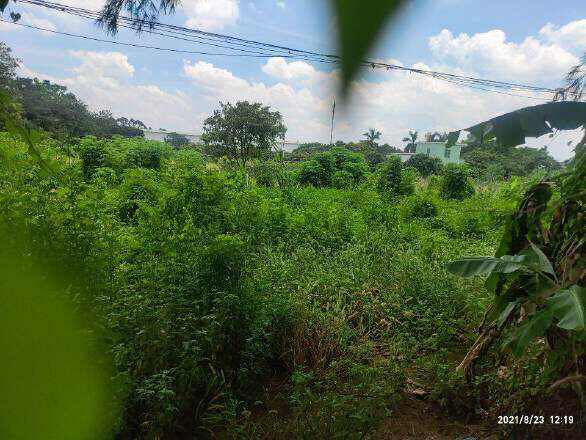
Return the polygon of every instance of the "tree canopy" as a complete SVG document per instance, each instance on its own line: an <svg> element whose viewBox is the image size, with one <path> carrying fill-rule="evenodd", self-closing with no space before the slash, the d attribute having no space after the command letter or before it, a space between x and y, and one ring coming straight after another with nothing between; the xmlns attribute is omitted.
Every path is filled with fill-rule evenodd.
<svg viewBox="0 0 586 440"><path fill-rule="evenodd" d="M170 132L165 136L164 141L169 144L176 148L181 148L186 146L190 144L190 143L189 139L185 136L175 132Z"/></svg>
<svg viewBox="0 0 586 440"><path fill-rule="evenodd" d="M12 54L12 50L4 43L0 41L0 87L7 87L10 81L16 77L16 70L19 65L19 60L15 58Z"/></svg>
<svg viewBox="0 0 586 440"><path fill-rule="evenodd" d="M0 89L6 89L13 98L14 104L13 111L20 115L28 127L47 131L61 138L66 137L78 137L89 135L100 137L110 137L116 135L131 137L141 137L146 126L141 120L123 117L115 118L110 111L104 110L97 112L90 111L85 103L72 93L64 86L44 80L17 77L16 70L20 61L14 57L10 48L5 43L0 43Z"/></svg>
<svg viewBox="0 0 586 440"><path fill-rule="evenodd" d="M209 154L215 157L224 157L243 166L249 159L268 157L272 149L277 147L278 141L284 140L286 129L280 112L270 110L270 108L259 103L250 103L246 101L240 101L234 105L230 103L220 103L220 108L204 121L202 139Z"/></svg>

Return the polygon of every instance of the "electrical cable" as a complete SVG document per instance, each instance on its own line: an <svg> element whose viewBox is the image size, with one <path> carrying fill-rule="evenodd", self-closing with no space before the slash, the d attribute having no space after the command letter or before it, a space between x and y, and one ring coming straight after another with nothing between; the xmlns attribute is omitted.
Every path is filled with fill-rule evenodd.
<svg viewBox="0 0 586 440"><path fill-rule="evenodd" d="M220 53L167 48L115 41L57 31L0 19L0 21L52 33L91 40L134 47L173 52L215 56L264 58L279 57L314 62L334 64L341 63L342 59L339 55L326 54L251 40L215 33L152 21L139 30L147 33L180 40L192 43L221 48L234 53ZM365 67L407 72L429 77L457 85L479 90L535 100L549 101L551 99L508 93L512 91L523 91L544 94L556 94L559 89L527 85L517 83L493 80L413 68L379 62L364 60L360 64ZM101 15L99 11L94 11L42 0L19 0L20 2L53 10L91 20L98 21ZM118 16L118 26L123 28L137 30L135 22L131 17Z"/></svg>

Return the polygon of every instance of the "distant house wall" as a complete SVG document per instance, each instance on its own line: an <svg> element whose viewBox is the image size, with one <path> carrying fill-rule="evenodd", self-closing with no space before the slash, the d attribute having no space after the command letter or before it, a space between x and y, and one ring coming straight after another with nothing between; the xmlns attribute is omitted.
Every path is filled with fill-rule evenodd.
<svg viewBox="0 0 586 440"><path fill-rule="evenodd" d="M149 140L154 140L163 142L166 136L171 133L171 131L153 130L143 130L145 138ZM196 144L201 143L201 135L190 134L186 133L182 133L176 132L177 133L184 136L192 143Z"/></svg>
<svg viewBox="0 0 586 440"><path fill-rule="evenodd" d="M418 142L416 145L416 154L425 154L431 157L439 158L444 163L461 163L460 155L462 144L456 144L447 150L443 142Z"/></svg>
<svg viewBox="0 0 586 440"><path fill-rule="evenodd" d="M391 156L398 156L401 160L403 163L407 161L411 157L416 153L392 153L388 155Z"/></svg>

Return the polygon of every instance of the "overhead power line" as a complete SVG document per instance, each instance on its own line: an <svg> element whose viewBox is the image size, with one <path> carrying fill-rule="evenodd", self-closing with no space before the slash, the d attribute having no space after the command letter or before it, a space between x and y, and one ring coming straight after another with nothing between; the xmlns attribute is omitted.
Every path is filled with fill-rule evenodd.
<svg viewBox="0 0 586 440"><path fill-rule="evenodd" d="M266 58L266 55L240 54L217 53L209 52L176 49L153 46L121 42L113 40L102 39L81 35L58 31L50 29L16 22L16 23L8 20L0 19L0 22L11 24L50 33L94 41L134 47L182 53L186 53L203 55L220 56L242 57L242 56Z"/></svg>
<svg viewBox="0 0 586 440"><path fill-rule="evenodd" d="M226 51L221 53L204 51L159 47L97 38L52 30L30 25L14 23L21 26L71 37L127 46L173 52L215 56L263 58L279 57L320 63L337 64L343 62L339 55L321 53L251 40L163 23L151 22L141 31L151 34L195 44L220 48ZM442 72L412 68L382 62L363 60L360 65L371 68L400 71L412 73L433 78L454 84L484 91L537 100L548 101L560 90L558 89L458 75ZM20 2L53 10L63 13L91 20L95 22L100 18L100 12L70 6L43 0L19 0ZM135 29L132 18L121 16L117 19L119 27L130 29ZM520 91L552 95L550 99L516 94ZM0 20L9 23L13 23L6 20Z"/></svg>

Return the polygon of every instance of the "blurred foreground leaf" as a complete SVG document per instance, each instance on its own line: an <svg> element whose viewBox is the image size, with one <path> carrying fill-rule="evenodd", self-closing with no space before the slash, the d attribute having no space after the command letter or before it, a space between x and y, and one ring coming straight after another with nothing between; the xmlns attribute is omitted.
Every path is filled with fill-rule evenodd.
<svg viewBox="0 0 586 440"><path fill-rule="evenodd" d="M346 93L351 80L356 74L363 61L381 33L386 23L402 4L404 0L365 0L361 1L351 0L331 0L336 16L338 32L339 55L343 58L342 65L342 93Z"/></svg>
<svg viewBox="0 0 586 440"><path fill-rule="evenodd" d="M0 438L10 440L54 439L62 440L97 439L104 438L105 430L109 429L108 405L113 406L108 400L109 389L102 365L92 356L88 335L83 333L70 304L57 296L47 283L27 273L8 269L7 261L1 261L0 276L0 348L2 355L0 366Z"/></svg>

